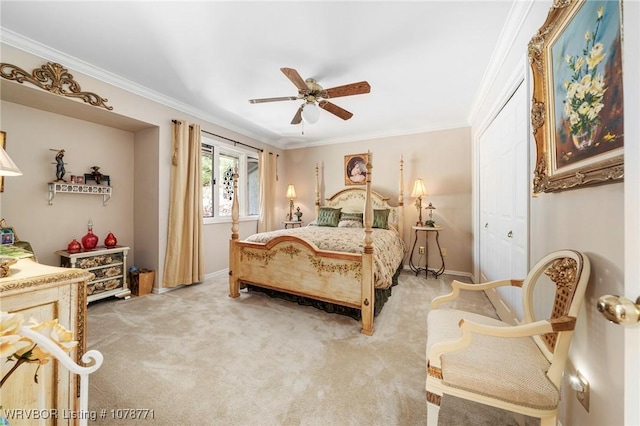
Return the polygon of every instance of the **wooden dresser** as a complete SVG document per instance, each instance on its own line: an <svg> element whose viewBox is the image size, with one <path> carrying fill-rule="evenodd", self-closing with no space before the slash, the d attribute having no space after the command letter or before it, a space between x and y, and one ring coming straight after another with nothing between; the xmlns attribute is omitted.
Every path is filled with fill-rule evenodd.
<svg viewBox="0 0 640 426"><path fill-rule="evenodd" d="M69 268L79 268L87 270L93 274L87 286L87 300L90 302L111 296L115 296L119 298L128 298L131 294L126 277L127 271L127 255L130 248L123 246L118 246L110 247L100 246L93 249L71 253L65 250L56 251L56 254L60 256L61 266Z"/></svg>
<svg viewBox="0 0 640 426"><path fill-rule="evenodd" d="M86 332L85 328L87 300L86 289L90 275L86 270L55 267L41 264L27 258L21 259L11 267L11 276L0 279L0 309L5 312L22 314L26 324L32 317L41 322L58 318L60 324L72 332L79 345L69 354L80 365L80 356L86 352ZM9 378L0 390L0 404L4 413L11 409L22 410L21 418L8 419L12 426L23 424L75 424L76 420L62 417L66 413L72 414L78 410L78 390L77 377L69 373L67 369L54 360L41 366L37 373L38 384L34 383L37 364L22 364ZM0 373L3 377L15 362L6 362L7 356L0 358ZM33 414L48 417L44 422L40 419L35 421ZM24 418L28 415L32 415L30 419Z"/></svg>

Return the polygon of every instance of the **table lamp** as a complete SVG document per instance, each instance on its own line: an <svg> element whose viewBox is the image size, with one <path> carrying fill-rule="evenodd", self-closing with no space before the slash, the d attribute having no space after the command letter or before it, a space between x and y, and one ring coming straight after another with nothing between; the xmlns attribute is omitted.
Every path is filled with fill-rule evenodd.
<svg viewBox="0 0 640 426"><path fill-rule="evenodd" d="M22 175L22 173L17 166L12 160L4 149L4 148L0 147L0 176L17 176Z"/></svg>
<svg viewBox="0 0 640 426"><path fill-rule="evenodd" d="M423 226L422 217L422 211L421 213L422 208L421 197L427 194L424 183L422 179L417 179L414 183L413 189L411 195L411 197L417 198L416 202L416 206L418 210L419 216L418 223L417 221L416 226Z"/></svg>
<svg viewBox="0 0 640 426"><path fill-rule="evenodd" d="M290 200L289 211L288 220L291 221L293 220L293 205L294 201L293 201L296 197L296 195L295 188L293 184L289 184L288 187L286 195L289 200Z"/></svg>

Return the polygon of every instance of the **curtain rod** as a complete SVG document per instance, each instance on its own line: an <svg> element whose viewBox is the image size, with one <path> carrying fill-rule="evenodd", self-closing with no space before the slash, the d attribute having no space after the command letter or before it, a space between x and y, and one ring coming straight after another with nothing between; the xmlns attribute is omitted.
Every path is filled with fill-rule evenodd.
<svg viewBox="0 0 640 426"><path fill-rule="evenodd" d="M209 132L205 130L201 129L201 132L204 133L232 142L235 144L239 144L256 150L260 152L261 152L265 151L263 149L252 146L226 137ZM172 120L173 123L178 123L178 120Z"/></svg>

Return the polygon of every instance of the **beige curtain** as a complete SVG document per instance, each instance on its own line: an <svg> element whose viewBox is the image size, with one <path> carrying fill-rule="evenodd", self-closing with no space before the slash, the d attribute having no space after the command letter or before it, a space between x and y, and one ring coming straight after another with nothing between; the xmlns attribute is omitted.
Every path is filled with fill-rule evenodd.
<svg viewBox="0 0 640 426"><path fill-rule="evenodd" d="M258 222L258 232L265 232L277 229L277 220L275 212L276 187L277 179L277 154L261 151L259 155L260 185L260 214Z"/></svg>
<svg viewBox="0 0 640 426"><path fill-rule="evenodd" d="M204 251L202 229L202 199L201 176L201 130L200 125L195 124L191 126L185 121L174 121L172 141L173 150L171 172L169 219L167 250L164 269L163 282L163 287L173 287L185 284L190 284L203 281L204 277Z"/></svg>

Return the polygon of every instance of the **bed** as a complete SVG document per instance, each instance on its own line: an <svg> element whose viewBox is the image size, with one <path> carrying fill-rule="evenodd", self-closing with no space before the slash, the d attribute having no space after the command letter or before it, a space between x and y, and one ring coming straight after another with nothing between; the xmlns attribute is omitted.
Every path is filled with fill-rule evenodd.
<svg viewBox="0 0 640 426"><path fill-rule="evenodd" d="M370 152L368 156L366 185L344 189L327 199L324 205L320 206L318 173L316 168L316 220L320 226L308 226L256 234L241 242L238 236L238 203L234 197L232 212L232 231L229 250L229 296L233 298L239 297L241 283L342 306L360 311L361 332L371 336L374 331L375 294L391 288L401 267L406 250L403 240L403 163L400 159L400 188L397 208L388 204L389 199L371 190L372 156ZM353 227L345 222L358 222L358 216L362 218L361 227ZM326 226L327 219L340 226Z"/></svg>

